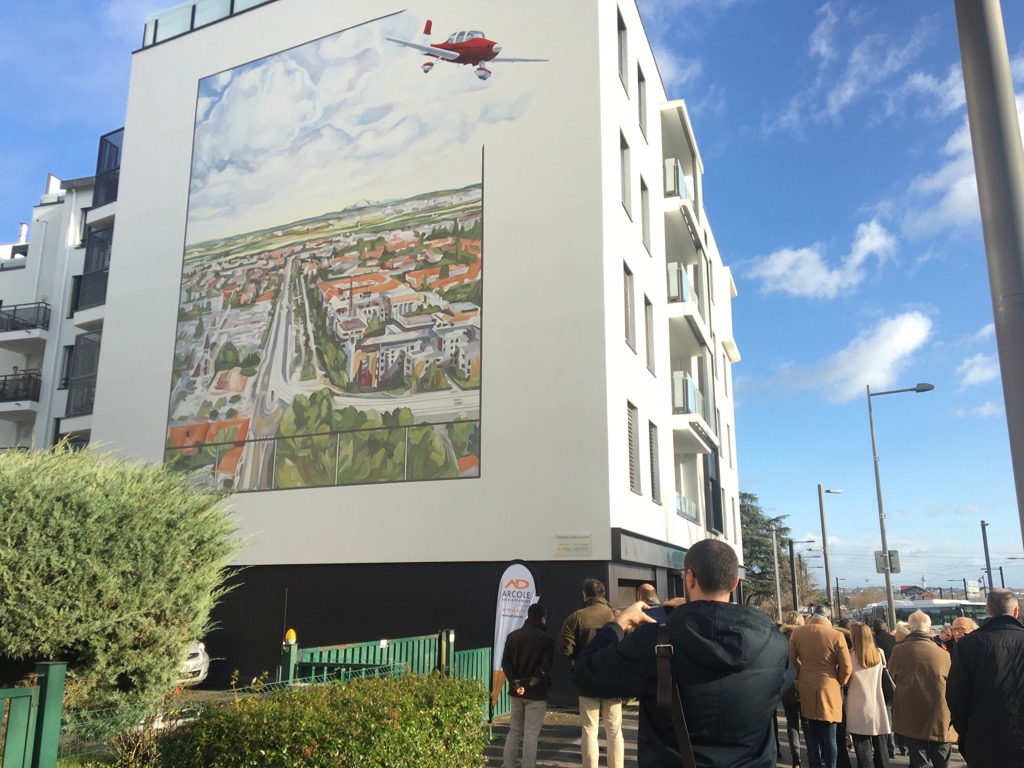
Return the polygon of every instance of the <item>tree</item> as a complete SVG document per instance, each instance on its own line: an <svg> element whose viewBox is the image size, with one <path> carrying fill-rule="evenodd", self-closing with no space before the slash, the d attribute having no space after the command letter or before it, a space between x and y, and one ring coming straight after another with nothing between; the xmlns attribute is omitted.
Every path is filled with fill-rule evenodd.
<svg viewBox="0 0 1024 768"><path fill-rule="evenodd" d="M118 460L87 450L75 451L60 444L51 450L0 453L0 627L0 687L13 684L33 661L67 661L69 666L68 705L83 708L152 702L172 691L189 644L207 634L212 606L224 592L225 567L238 549L231 520L221 503L224 494L192 482L188 475L171 469Z"/></svg>
<svg viewBox="0 0 1024 768"><path fill-rule="evenodd" d="M772 551L772 527L776 528L778 549L777 554L782 607L783 611L792 610L792 573L789 562L790 528L782 523L789 515L769 517L764 511L756 494L740 492L741 522L746 579L744 583L744 593L747 604L760 607L774 614L776 609L775 561ZM797 569L798 596L801 604L797 609L815 603L824 602L824 597L814 575L808 571L806 563Z"/></svg>

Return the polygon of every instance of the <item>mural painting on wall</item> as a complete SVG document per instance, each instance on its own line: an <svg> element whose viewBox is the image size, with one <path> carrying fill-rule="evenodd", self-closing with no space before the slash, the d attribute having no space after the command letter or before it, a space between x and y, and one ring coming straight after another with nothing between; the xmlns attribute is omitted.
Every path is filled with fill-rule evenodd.
<svg viewBox="0 0 1024 768"><path fill-rule="evenodd" d="M407 47L390 42L413 37L423 22L399 12L205 78L199 82L188 212L164 461L221 487L244 491L480 476L483 257L483 138L488 126L514 121L530 98L521 88L495 93L475 78L455 77L432 92L412 78Z"/></svg>

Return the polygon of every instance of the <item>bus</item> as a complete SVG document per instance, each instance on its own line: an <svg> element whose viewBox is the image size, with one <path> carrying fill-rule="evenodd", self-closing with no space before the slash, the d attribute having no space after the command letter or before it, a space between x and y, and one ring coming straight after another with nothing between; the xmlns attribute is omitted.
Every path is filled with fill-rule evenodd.
<svg viewBox="0 0 1024 768"><path fill-rule="evenodd" d="M940 600L894 600L895 613L897 621L906 621L911 614L918 610L925 612L931 618L933 629L936 633L944 624L951 624L955 618L968 617L974 620L980 627L987 618L984 602L938 599ZM861 621L870 624L876 619L887 621L887 602L879 602L867 605L861 612ZM895 627L890 627L890 631L895 631Z"/></svg>

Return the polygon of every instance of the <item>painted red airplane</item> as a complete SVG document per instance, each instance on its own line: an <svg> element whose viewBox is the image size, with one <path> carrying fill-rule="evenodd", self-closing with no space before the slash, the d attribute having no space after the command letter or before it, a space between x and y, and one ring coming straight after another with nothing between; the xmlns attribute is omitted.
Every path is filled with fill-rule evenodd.
<svg viewBox="0 0 1024 768"><path fill-rule="evenodd" d="M387 37L389 41L420 51L426 56L451 63L474 66L476 75L481 80L488 80L492 73L483 64L493 62L510 63L521 62L546 62L548 59L497 57L503 47L495 42L486 38L482 31L461 31L451 34L445 42L430 45L429 38L432 27L432 21L427 19L423 33L424 38L422 43ZM435 63L429 60L420 65L424 73L430 73Z"/></svg>

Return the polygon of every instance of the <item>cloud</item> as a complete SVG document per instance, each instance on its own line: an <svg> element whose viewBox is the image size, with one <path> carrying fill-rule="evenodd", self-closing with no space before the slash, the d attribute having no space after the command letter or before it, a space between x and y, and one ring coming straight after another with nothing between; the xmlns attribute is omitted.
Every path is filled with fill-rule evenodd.
<svg viewBox="0 0 1024 768"><path fill-rule="evenodd" d="M946 143L942 152L948 159L935 171L917 177L909 184L906 205L901 224L903 233L910 238L923 238L932 237L950 229L967 229L976 232L980 219L980 211L969 128L965 117L962 124Z"/></svg>
<svg viewBox="0 0 1024 768"><path fill-rule="evenodd" d="M995 328L994 323L988 323L979 330L973 337L973 341L984 341L995 336Z"/></svg>
<svg viewBox="0 0 1024 768"><path fill-rule="evenodd" d="M850 252L842 260L838 267L832 268L825 261L825 246L820 243L800 248L785 248L754 260L748 276L761 281L763 291L770 293L783 293L790 296L820 299L832 299L841 294L854 290L866 278L865 265L874 256L881 262L893 256L898 248L896 238L874 219L858 226Z"/></svg>
<svg viewBox="0 0 1024 768"><path fill-rule="evenodd" d="M957 368L957 373L961 378L959 387L963 388L980 384L997 379L1001 373L997 360L992 356L979 353L968 358Z"/></svg>
<svg viewBox="0 0 1024 768"><path fill-rule="evenodd" d="M137 46L141 44L143 36L145 21L156 13L169 9L169 4L164 0L110 0L106 5L105 11L107 18L107 31L113 36L132 43Z"/></svg>
<svg viewBox="0 0 1024 768"><path fill-rule="evenodd" d="M971 417L984 418L1000 416L1005 412L1001 404L991 401L987 401L981 405L971 408L958 407L953 410L953 415L958 418L966 418Z"/></svg>
<svg viewBox="0 0 1024 768"><path fill-rule="evenodd" d="M789 390L816 390L830 403L843 403L865 396L867 384L879 390L893 386L915 353L922 349L932 335L932 320L920 311L912 311L879 320L873 327L860 333L841 350L810 366L786 364L779 369L771 385L777 390L779 382Z"/></svg>
<svg viewBox="0 0 1024 768"><path fill-rule="evenodd" d="M829 62L837 57L835 34L838 17L831 3L827 3L818 9L817 15L821 18L811 34L809 40L809 52L812 57L824 62Z"/></svg>
<svg viewBox="0 0 1024 768"><path fill-rule="evenodd" d="M932 119L941 119L958 112L964 108L966 103L962 72L960 65L951 65L944 79L940 79L931 74L918 71L908 75L903 84L889 93L885 112L886 116L894 115L903 109L905 105L913 101L922 102L918 113L924 117Z"/></svg>
<svg viewBox="0 0 1024 768"><path fill-rule="evenodd" d="M667 93L671 99L674 89L679 89L697 80L703 72L702 63L697 59L687 59L676 54L668 47L660 42L652 46L662 80Z"/></svg>

